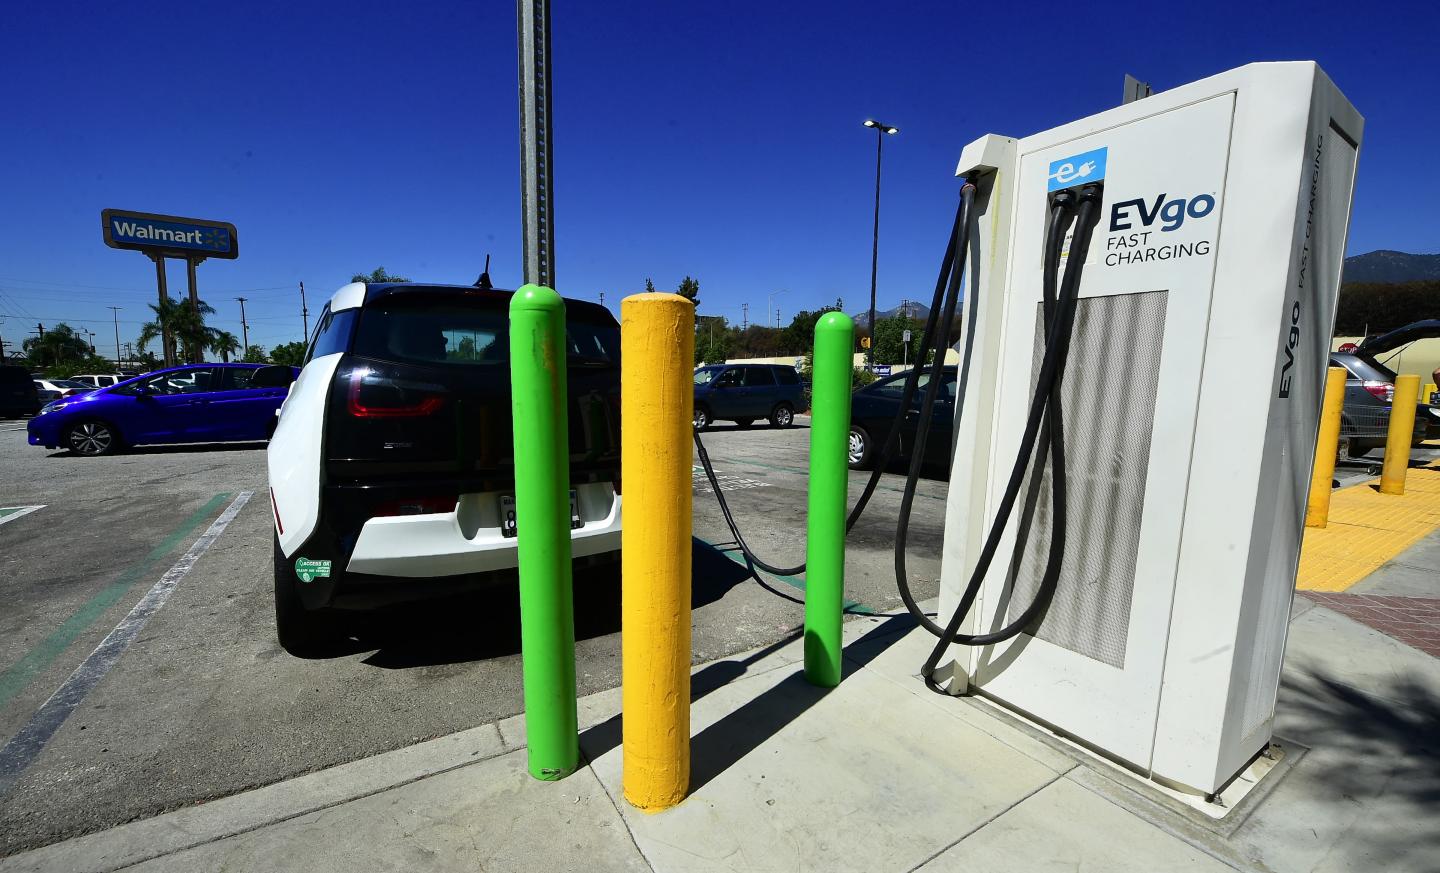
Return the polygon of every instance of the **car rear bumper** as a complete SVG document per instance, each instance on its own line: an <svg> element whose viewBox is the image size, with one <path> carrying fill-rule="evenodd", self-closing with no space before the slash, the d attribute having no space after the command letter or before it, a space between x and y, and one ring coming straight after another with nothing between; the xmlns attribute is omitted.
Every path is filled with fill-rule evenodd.
<svg viewBox="0 0 1440 873"><path fill-rule="evenodd" d="M347 572L389 577L426 578L515 569L518 563L516 539L502 535L500 521L500 492L462 494L456 509L452 512L373 518L364 522L346 567ZM572 558L582 558L619 550L621 543L621 500L610 483L589 483L576 486L582 526L571 531Z"/></svg>

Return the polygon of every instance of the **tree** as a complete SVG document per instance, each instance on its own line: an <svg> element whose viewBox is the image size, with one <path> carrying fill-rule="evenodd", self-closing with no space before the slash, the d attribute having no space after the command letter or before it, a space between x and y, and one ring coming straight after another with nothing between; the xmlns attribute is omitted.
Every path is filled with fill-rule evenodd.
<svg viewBox="0 0 1440 873"><path fill-rule="evenodd" d="M245 352L241 362L247 363L264 364L269 362L265 348L261 345L252 343Z"/></svg>
<svg viewBox="0 0 1440 873"><path fill-rule="evenodd" d="M184 360L198 363L202 358L203 350L210 345L215 330L206 326L204 322L205 316L214 314L215 310L202 300L193 309L189 300L177 300L168 296L149 306L154 314L154 320L143 325L138 338L138 346L142 352L150 342L157 338L168 341L168 347L163 350L165 359L172 361L176 360L176 344L182 345L184 349Z"/></svg>
<svg viewBox="0 0 1440 873"><path fill-rule="evenodd" d="M751 324L743 332L736 328L731 328L734 357L741 358L779 357L785 354L781 344L782 330L761 325Z"/></svg>
<svg viewBox="0 0 1440 873"><path fill-rule="evenodd" d="M298 367L303 363L306 349L305 343L297 341L275 346L271 351L270 356L271 362L277 365L282 365Z"/></svg>
<svg viewBox="0 0 1440 873"><path fill-rule="evenodd" d="M369 274L358 273L352 276L351 282L363 282L368 284L389 283L406 283L411 281L410 279L394 275L388 274L383 266L379 266Z"/></svg>
<svg viewBox="0 0 1440 873"><path fill-rule="evenodd" d="M1376 335L1401 327L1413 321L1440 314L1440 281L1429 280L1400 283L1345 283L1340 290L1336 313L1334 333L1340 336Z"/></svg>
<svg viewBox="0 0 1440 873"><path fill-rule="evenodd" d="M652 293L656 291L655 287L652 280L647 277L645 281L645 292Z"/></svg>
<svg viewBox="0 0 1440 873"><path fill-rule="evenodd" d="M223 363L229 363L231 355L239 349L239 340L231 333L221 330L216 330L211 338L210 346L211 350L220 355Z"/></svg>
<svg viewBox="0 0 1440 873"><path fill-rule="evenodd" d="M723 316L699 316L696 321L695 363L722 363L730 357L731 342L726 320Z"/></svg>
<svg viewBox="0 0 1440 873"><path fill-rule="evenodd" d="M26 338L22 344L22 348L35 366L51 368L62 367L66 364L88 359L93 353L87 340L67 324L62 323L38 336Z"/></svg>
<svg viewBox="0 0 1440 873"><path fill-rule="evenodd" d="M877 319L873 336L874 361L878 364L889 364L916 363L916 357L922 336L922 325L916 320L903 316L898 316L890 318ZM912 337L906 352L903 337L904 330L910 330Z"/></svg>
<svg viewBox="0 0 1440 873"><path fill-rule="evenodd" d="M782 354L804 355L812 351L814 339L814 327L819 318L827 312L838 311L837 307L826 307L816 311L801 311L794 316L791 323L781 334L780 345L783 350Z"/></svg>
<svg viewBox="0 0 1440 873"><path fill-rule="evenodd" d="M698 295L700 288L699 281L687 275L681 281L677 289L677 294L688 299L693 304L698 307L699 300Z"/></svg>

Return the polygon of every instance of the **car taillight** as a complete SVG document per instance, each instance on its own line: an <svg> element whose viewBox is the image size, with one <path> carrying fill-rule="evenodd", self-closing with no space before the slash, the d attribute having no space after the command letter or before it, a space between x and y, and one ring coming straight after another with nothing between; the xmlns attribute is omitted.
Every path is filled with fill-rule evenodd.
<svg viewBox="0 0 1440 873"><path fill-rule="evenodd" d="M382 502L374 508L372 517L406 516L411 515L445 513L455 510L458 502L458 493L438 496L421 496L404 498Z"/></svg>
<svg viewBox="0 0 1440 873"><path fill-rule="evenodd" d="M433 414L443 406L445 401L443 396L412 387L403 386L391 381L366 381L369 371L362 368L354 371L350 378L347 405L350 415L361 418L386 418L421 417Z"/></svg>
<svg viewBox="0 0 1440 873"><path fill-rule="evenodd" d="M72 388L67 390L60 395L63 397L69 397L84 393L87 389Z"/></svg>
<svg viewBox="0 0 1440 873"><path fill-rule="evenodd" d="M1388 403L1393 400L1394 388L1393 383L1371 380L1367 380L1362 383L1362 387L1378 399Z"/></svg>

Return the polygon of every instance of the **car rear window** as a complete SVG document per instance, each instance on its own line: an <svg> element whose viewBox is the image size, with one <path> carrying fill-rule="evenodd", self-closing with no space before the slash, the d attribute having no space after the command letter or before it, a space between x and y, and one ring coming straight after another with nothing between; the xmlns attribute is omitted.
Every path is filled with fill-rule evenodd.
<svg viewBox="0 0 1440 873"><path fill-rule="evenodd" d="M780 384L795 385L800 383L799 373L793 367L779 366L773 370Z"/></svg>
<svg viewBox="0 0 1440 873"><path fill-rule="evenodd" d="M1356 353L1343 355L1333 355L1331 364L1342 366L1356 379L1373 381L1394 382L1397 375L1387 367L1371 357Z"/></svg>
<svg viewBox="0 0 1440 873"><path fill-rule="evenodd" d="M353 347L354 354L391 361L432 365L482 365L509 364L508 314L505 306L488 302L450 301L437 302L433 298L426 300L386 299L366 307L361 316ZM619 327L570 316L567 320L566 337L567 353L571 363L607 365L619 362Z"/></svg>

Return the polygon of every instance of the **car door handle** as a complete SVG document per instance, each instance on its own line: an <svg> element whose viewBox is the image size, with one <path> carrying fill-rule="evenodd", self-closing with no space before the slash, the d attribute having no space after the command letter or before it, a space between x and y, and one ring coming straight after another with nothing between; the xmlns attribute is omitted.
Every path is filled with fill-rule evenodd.
<svg viewBox="0 0 1440 873"><path fill-rule="evenodd" d="M186 405L196 406L201 405L206 405L211 401L204 399L193 399L186 402Z"/></svg>

